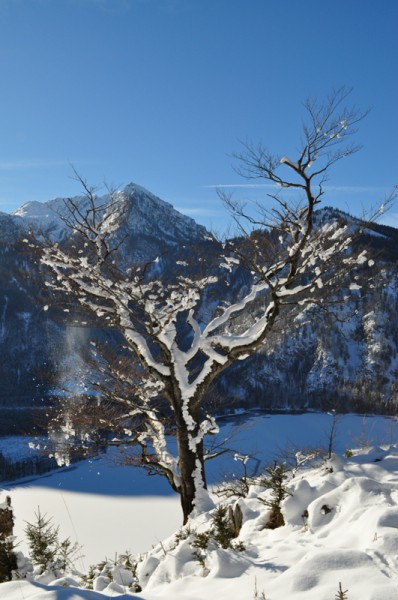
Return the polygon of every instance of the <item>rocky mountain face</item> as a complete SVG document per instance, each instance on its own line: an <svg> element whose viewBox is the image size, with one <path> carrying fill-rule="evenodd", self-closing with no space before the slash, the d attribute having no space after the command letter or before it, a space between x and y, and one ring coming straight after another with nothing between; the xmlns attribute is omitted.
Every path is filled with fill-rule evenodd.
<svg viewBox="0 0 398 600"><path fill-rule="evenodd" d="M294 308L281 316L271 335L257 353L233 365L224 377L218 381L214 395L221 398L220 413L228 398L227 406L246 407L255 406L267 410L311 409L365 412L384 412L397 414L398 404L398 229L373 223L366 224L348 214L326 206L315 214L314 225L318 228L331 228L334 223L347 226L357 250L365 249L369 260L357 271L341 275L341 280L335 290L321 292L325 304Z"/></svg>
<svg viewBox="0 0 398 600"><path fill-rule="evenodd" d="M58 315L54 319L54 311L45 312L46 290L43 271L34 253L24 241L31 232L38 240L47 239L54 243L63 243L72 233L63 220L68 216L64 199L55 199L44 203L30 202L24 205L12 215L0 214L0 406L41 404L43 396L50 395L54 384L52 374L60 362L68 363L67 357L79 354L79 348L90 335L81 328L68 326ZM125 201L122 220L114 236L123 242L123 255L125 259L145 262L163 254L169 249L182 248L188 243L203 241L207 231L191 219L179 213L170 205L138 186L131 184L123 190ZM83 196L72 200L82 207L86 200ZM107 197L101 197L99 203L107 203Z"/></svg>
<svg viewBox="0 0 398 600"><path fill-rule="evenodd" d="M299 311L290 318L283 319L260 351L242 364L236 364L227 378L220 382L221 395L228 394L238 406L246 404L281 410L311 408L330 410L397 413L398 406L398 229L371 223L356 242L366 249L374 264L360 272L343 301L338 301L331 295L328 307L311 306ZM358 229L359 221L348 215L330 208L319 210L316 220L318 227L334 219Z"/></svg>
<svg viewBox="0 0 398 600"><path fill-rule="evenodd" d="M24 229L18 219L7 215L0 215L0 383L0 405L16 404L21 405L35 403L41 395L40 384L44 380L42 374L47 368L52 335L55 325L43 318L40 301L41 285L38 267L27 253L22 243Z"/></svg>
<svg viewBox="0 0 398 600"><path fill-rule="evenodd" d="M237 406L254 404L263 408L282 409L315 408L325 410L396 413L398 406L398 318L398 287L397 266L384 265L375 277L372 286L358 291L351 299L326 311L316 307L302 311L293 321L282 322L279 329L257 354L249 358L244 365L237 364L231 371L227 380L221 382L221 392L230 394Z"/></svg>
<svg viewBox="0 0 398 600"><path fill-rule="evenodd" d="M373 225L366 229L361 241L375 258L375 266L366 272L346 300L325 311L316 306L305 308L279 323L276 331L261 351L229 369L212 392L219 410L247 406L280 409L316 407L324 409L381 411L396 412L398 402L398 229ZM65 224L65 203L61 198L44 203L27 203L12 215L0 214L0 407L48 404L55 384L53 374L61 364L73 365L79 357L80 349L90 340L87 329L72 326L53 312L44 310L46 294L43 271L35 256L23 241L30 231L37 237L61 243L71 235ZM185 257L192 253L192 245L200 247L202 252L211 252L211 245L205 229L141 187L131 184L125 188L123 216L115 232L118 239L123 240L123 260L148 261L157 256ZM358 225L354 218L331 209L324 209L317 214L318 226L335 219ZM230 291L244 284L240 279L228 281ZM167 270L171 263L162 258L158 267ZM86 201L76 197L75 203Z"/></svg>

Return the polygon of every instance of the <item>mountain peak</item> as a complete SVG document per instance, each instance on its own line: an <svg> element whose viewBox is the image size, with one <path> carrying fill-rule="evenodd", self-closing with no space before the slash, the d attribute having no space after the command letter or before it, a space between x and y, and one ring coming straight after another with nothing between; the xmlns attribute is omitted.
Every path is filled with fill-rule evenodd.
<svg viewBox="0 0 398 600"><path fill-rule="evenodd" d="M144 194L152 197L157 198L153 193L143 186L140 185L134 182L129 182L129 183L125 185L122 191L127 196L135 194Z"/></svg>
<svg viewBox="0 0 398 600"><path fill-rule="evenodd" d="M145 188L134 183L129 183L124 188L122 192L128 201L128 207L126 223L130 230L140 235L152 236L171 241L183 241L196 240L203 237L206 233L206 229L190 217L184 215L175 209L172 204L161 199Z"/></svg>
<svg viewBox="0 0 398 600"><path fill-rule="evenodd" d="M120 221L119 229L125 233L154 238L169 245L203 238L206 233L205 227L199 225L191 218L180 213L169 203L159 198L144 187L133 182L129 182L122 190L116 192L126 199L127 209ZM10 215L11 219L23 229L46 235L55 242L60 241L68 236L70 232L62 217L67 214L67 200L59 197L43 202L31 201L24 204ZM84 206L87 201L86 196L77 196L72 199L84 211ZM98 197L98 206L104 206L110 199L109 193Z"/></svg>

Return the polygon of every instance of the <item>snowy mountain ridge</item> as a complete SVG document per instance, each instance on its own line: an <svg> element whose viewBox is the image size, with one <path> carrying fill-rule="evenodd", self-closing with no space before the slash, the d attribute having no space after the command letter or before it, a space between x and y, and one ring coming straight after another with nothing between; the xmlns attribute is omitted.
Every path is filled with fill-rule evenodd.
<svg viewBox="0 0 398 600"><path fill-rule="evenodd" d="M396 318L398 307L398 230L374 224L364 225L361 221L330 207L325 207L316 213L315 226L331 228L336 223L346 224L354 230L364 229L361 242L375 254L375 266L363 273L364 280L356 282L347 300L329 314L314 307L303 309L287 327L280 326L262 351L229 369L217 386L221 398L228 398L227 406L254 406L282 409L313 407L328 408L331 401L344 410L396 411L398 406L398 324ZM56 198L45 203L31 202L24 205L12 215L0 214L0 350L4 359L0 367L1 382L0 405L30 404L49 394L52 387L51 374L68 352L79 353L79 346L89 333L77 335L75 326L68 333L68 327L42 311L44 285L42 272L23 242L28 230L60 240L71 233L62 219L62 211L66 211L64 199ZM167 270L174 261L183 259L190 263L196 254L190 247L200 244L201 252L212 252L206 230L192 219L179 213L173 207L141 187L131 182L123 191L126 203L115 235L124 240L123 255L127 260L147 261L166 253L167 258L162 259L162 268ZM230 280L222 293L238 290L244 283L238 276ZM85 202L83 197L75 197L74 203ZM230 275L224 269L219 279ZM102 204L107 196L97 198ZM192 264L193 269L198 261L194 258ZM71 339L77 344L72 350Z"/></svg>
<svg viewBox="0 0 398 600"><path fill-rule="evenodd" d="M53 320L43 312L45 287L42 270L23 240L31 233L39 240L48 239L54 243L68 241L72 233L63 219L68 213L66 202L60 197L44 202L28 202L11 215L0 213L0 350L3 360L0 364L0 379L2 383L0 394L0 405L30 404L40 400L42 394L46 395L51 387L52 372L69 352L78 352L79 348L72 349L70 340L77 340L76 328L72 327L72 333L58 320ZM168 203L162 200L141 186L130 183L119 193L122 200L117 207L119 224L115 232L116 242L123 239L123 253L121 260L143 262L150 261L160 255L179 252L184 245L204 243L207 234L205 229L189 217L181 214ZM88 201L84 196L72 198L73 203L84 211ZM96 198L99 205L108 203L109 195Z"/></svg>
<svg viewBox="0 0 398 600"><path fill-rule="evenodd" d="M122 197L127 205L127 213L125 217L125 222L120 224L122 229L128 228L131 233L152 236L161 236L170 240L182 238L190 240L196 237L202 237L205 233L205 228L199 225L191 218L180 213L169 203L159 198L143 187L131 182L114 195ZM44 235L48 235L51 240L56 242L70 235L70 230L64 220L68 215L67 199L57 198L44 202L31 201L26 203L10 215L15 224L28 230L32 230L35 235L40 232ZM87 205L87 199L83 196L77 196L71 199L74 204L83 210ZM110 202L110 194L95 197L97 205L102 206Z"/></svg>

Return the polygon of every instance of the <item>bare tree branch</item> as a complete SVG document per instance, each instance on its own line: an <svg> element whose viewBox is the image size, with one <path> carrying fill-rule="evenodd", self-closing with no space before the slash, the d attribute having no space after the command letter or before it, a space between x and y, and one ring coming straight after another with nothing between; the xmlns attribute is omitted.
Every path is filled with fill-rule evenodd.
<svg viewBox="0 0 398 600"><path fill-rule="evenodd" d="M223 244L212 243L203 262L205 272L177 260L174 277L166 277L153 261L144 265L132 264L127 270L121 257L122 242L117 234L127 200L118 192L100 200L81 177L77 176L85 193L84 201L68 200L65 221L74 233L73 244L47 245L41 248L41 262L49 268L49 286L78 300L82 307L95 314L104 326L116 328L122 336L128 358L109 376L115 386L110 399L133 417L139 416L140 430L133 438L141 449L134 461L143 463L153 472L163 472L174 489L180 493L185 523L193 510L197 498L205 495L204 438L218 430L214 418L203 411L205 396L210 384L229 366L257 351L272 332L284 307L319 302L319 289L337 283L337 272L348 271L368 261L365 253L354 254L350 246L352 239L348 227L335 222L314 226L314 212L324 193L323 185L331 166L359 149L349 141L365 114L343 107L350 91L342 88L332 92L323 104L307 101L305 105L308 117L302 146L294 159L274 156L262 147L245 144L238 171L248 178L262 178L276 185L274 193L269 193L274 206L268 210L260 209L255 216L243 205L220 191L221 198L232 212L242 237ZM247 286L225 302L206 303L207 299L226 288L226 278L239 269L245 272ZM166 401L173 417L177 443L177 457L167 447L166 422L156 407L160 397ZM137 384L136 359L141 364L142 376ZM300 196L293 201L283 193L291 190Z"/></svg>

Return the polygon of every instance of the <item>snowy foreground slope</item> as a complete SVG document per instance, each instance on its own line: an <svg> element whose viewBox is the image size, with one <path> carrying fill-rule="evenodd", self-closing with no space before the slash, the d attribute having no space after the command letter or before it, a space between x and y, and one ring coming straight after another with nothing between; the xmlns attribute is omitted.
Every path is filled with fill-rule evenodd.
<svg viewBox="0 0 398 600"><path fill-rule="evenodd" d="M234 543L243 543L244 550L222 549L212 538L199 560L194 556L196 535L212 529L214 509L193 519L188 529L178 530L180 516L176 498L164 495L167 491L159 479L145 478L136 470L127 474L127 467L114 467L104 459L80 465L74 469L7 488L15 507L16 533L21 540L24 519L29 519L37 504L64 527L69 519L69 536L71 524L79 542L85 544L90 535L99 551L111 558L112 546L118 539L120 553L125 550L129 538L132 552L138 552L135 538L139 538L143 554L137 555L137 577L144 591L137 593L130 590L131 575L122 569L110 566L113 581L103 575L94 579L94 590L81 589L82 583L77 573L57 581L50 581L47 575L35 581L15 581L0 585L0 599L12 600L100 600L105 597L183 600L245 600L335 600L340 582L348 600L396 600L398 596L398 446L390 442L397 439L396 422L381 418L367 419L365 425L359 417L347 416L339 426L335 446L339 452L329 460L321 457L310 460L288 476L287 485L290 495L281 503L286 525L272 531L264 528L269 516L269 508L257 498L269 498L270 492L259 486L252 486L246 498L230 498L212 497L215 503L239 505L243 514L243 526ZM293 446L305 436L309 445L317 444L327 431L328 415L280 415L270 418L256 418L254 428L240 430L236 440L245 438L257 447L259 459L272 458L276 438L282 447ZM340 453L344 449L351 449L360 435L386 444L356 450L349 458ZM86 557L76 562L78 571L86 570L90 561L98 559L90 548ZM91 533L82 527L85 521L91 525ZM235 461L236 472L241 473L239 461ZM158 529L158 543L154 540L153 532ZM210 479L217 480L215 468ZM221 430L227 433L228 423Z"/></svg>

